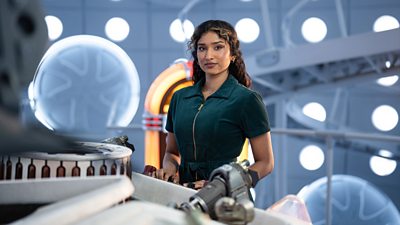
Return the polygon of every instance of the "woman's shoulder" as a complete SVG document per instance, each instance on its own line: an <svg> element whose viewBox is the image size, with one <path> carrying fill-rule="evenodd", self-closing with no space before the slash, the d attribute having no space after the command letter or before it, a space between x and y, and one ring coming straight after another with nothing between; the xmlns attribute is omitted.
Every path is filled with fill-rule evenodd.
<svg viewBox="0 0 400 225"><path fill-rule="evenodd" d="M250 98L260 98L260 94L256 91L249 88L241 84L238 84L238 87L235 89L236 95L240 96L244 100L246 100Z"/></svg>
<svg viewBox="0 0 400 225"><path fill-rule="evenodd" d="M188 87L184 87L176 91L175 91L173 95L179 97L183 97L190 94L191 93L195 91L195 87L193 86L186 86Z"/></svg>

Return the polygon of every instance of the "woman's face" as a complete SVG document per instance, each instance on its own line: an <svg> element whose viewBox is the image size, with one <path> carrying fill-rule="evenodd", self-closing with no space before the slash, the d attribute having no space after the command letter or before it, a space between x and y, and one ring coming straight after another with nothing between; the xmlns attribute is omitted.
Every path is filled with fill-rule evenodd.
<svg viewBox="0 0 400 225"><path fill-rule="evenodd" d="M224 75L228 76L228 69L230 62L232 58L230 52L230 47L228 43L223 39L219 37L217 33L211 31L202 35L197 44L197 53L198 63L200 67L205 73L208 76Z"/></svg>

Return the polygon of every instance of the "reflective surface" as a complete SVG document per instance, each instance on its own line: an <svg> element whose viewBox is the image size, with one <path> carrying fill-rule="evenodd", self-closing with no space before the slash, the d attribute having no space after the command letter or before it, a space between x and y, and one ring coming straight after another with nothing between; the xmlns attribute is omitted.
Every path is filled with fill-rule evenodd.
<svg viewBox="0 0 400 225"><path fill-rule="evenodd" d="M108 126L127 126L135 115L139 102L140 83L135 66L127 54L120 48L111 42L99 37L86 35L78 35L61 40L52 45L43 58L37 70L33 83L30 99L36 117L47 127L57 131L70 133L75 132L82 134L100 134L105 131Z"/></svg>

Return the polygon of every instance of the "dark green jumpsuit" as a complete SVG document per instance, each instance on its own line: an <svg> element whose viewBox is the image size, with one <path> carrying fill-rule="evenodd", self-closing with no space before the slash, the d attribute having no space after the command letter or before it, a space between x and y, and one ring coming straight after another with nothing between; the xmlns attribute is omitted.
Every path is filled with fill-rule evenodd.
<svg viewBox="0 0 400 225"><path fill-rule="evenodd" d="M175 134L175 136L181 158L181 163L179 167L180 182L185 183L200 180L208 180L210 174L215 168L233 161L239 156L246 138L251 138L268 132L270 129L266 108L259 94L238 83L238 82L231 74L219 89L205 100L201 90L205 80L199 81L196 85L184 88L175 92L171 101L167 117L166 130Z"/></svg>

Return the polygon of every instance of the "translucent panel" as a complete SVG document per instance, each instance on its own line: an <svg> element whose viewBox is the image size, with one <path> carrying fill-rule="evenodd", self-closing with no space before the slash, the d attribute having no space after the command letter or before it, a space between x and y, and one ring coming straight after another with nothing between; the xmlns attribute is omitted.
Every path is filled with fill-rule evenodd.
<svg viewBox="0 0 400 225"><path fill-rule="evenodd" d="M299 220L296 224L310 224L311 220L308 211L304 202L302 199L294 195L287 195L282 199L273 204L272 206L267 209L267 211L277 212L278 213L284 215L287 217L295 218Z"/></svg>
<svg viewBox="0 0 400 225"><path fill-rule="evenodd" d="M58 17L50 15L49 15L45 17L45 21L47 25L48 32L48 36L51 41L55 40L60 37L63 31L63 25L61 21Z"/></svg>
<svg viewBox="0 0 400 225"><path fill-rule="evenodd" d="M89 134L102 134L110 126L127 126L135 115L138 107L140 95L140 84L138 74L134 64L129 57L122 49L112 42L99 37L87 35L79 35L63 39L53 44L48 50L41 61L35 75L29 95L33 111L38 120L51 129L63 132Z"/></svg>
<svg viewBox="0 0 400 225"><path fill-rule="evenodd" d="M106 25L105 26L105 32L108 38L110 38L112 40L117 42L125 40L129 34L130 30L130 28L128 22L122 18L118 17L114 17L107 21Z"/></svg>
<svg viewBox="0 0 400 225"><path fill-rule="evenodd" d="M310 102L312 103L307 103L307 104L303 106L302 112L307 116L316 120L323 122L326 120L326 111L324 107L320 104L316 102Z"/></svg>
<svg viewBox="0 0 400 225"><path fill-rule="evenodd" d="M258 38L260 31L260 29L258 23L254 20L250 18L243 18L238 21L235 26L235 30L237 31L238 37L239 40L245 43L249 43L253 42Z"/></svg>
<svg viewBox="0 0 400 225"><path fill-rule="evenodd" d="M373 31L378 32L385 31L393 29L399 28L399 22L395 17L388 15L383 15L376 19L373 26Z"/></svg>
<svg viewBox="0 0 400 225"><path fill-rule="evenodd" d="M177 42L183 42L190 39L194 31L194 27L193 23L189 20L184 20L183 24L183 28L181 22L179 19L175 19L170 25L169 30L169 32L172 38Z"/></svg>
<svg viewBox="0 0 400 225"><path fill-rule="evenodd" d="M322 150L317 146L313 145L308 145L302 149L299 156L299 160L301 164L305 169L310 170L316 170L320 168L324 162L324 154Z"/></svg>
<svg viewBox="0 0 400 225"><path fill-rule="evenodd" d="M303 22L301 29L302 34L305 39L309 42L314 43L322 41L326 36L327 32L327 27L325 23L322 19L315 17L310 17Z"/></svg>
<svg viewBox="0 0 400 225"><path fill-rule="evenodd" d="M371 117L373 125L378 129L382 131L389 131L393 129L393 128L397 126L399 118L398 113L392 106L386 105L381 105L374 110Z"/></svg>

